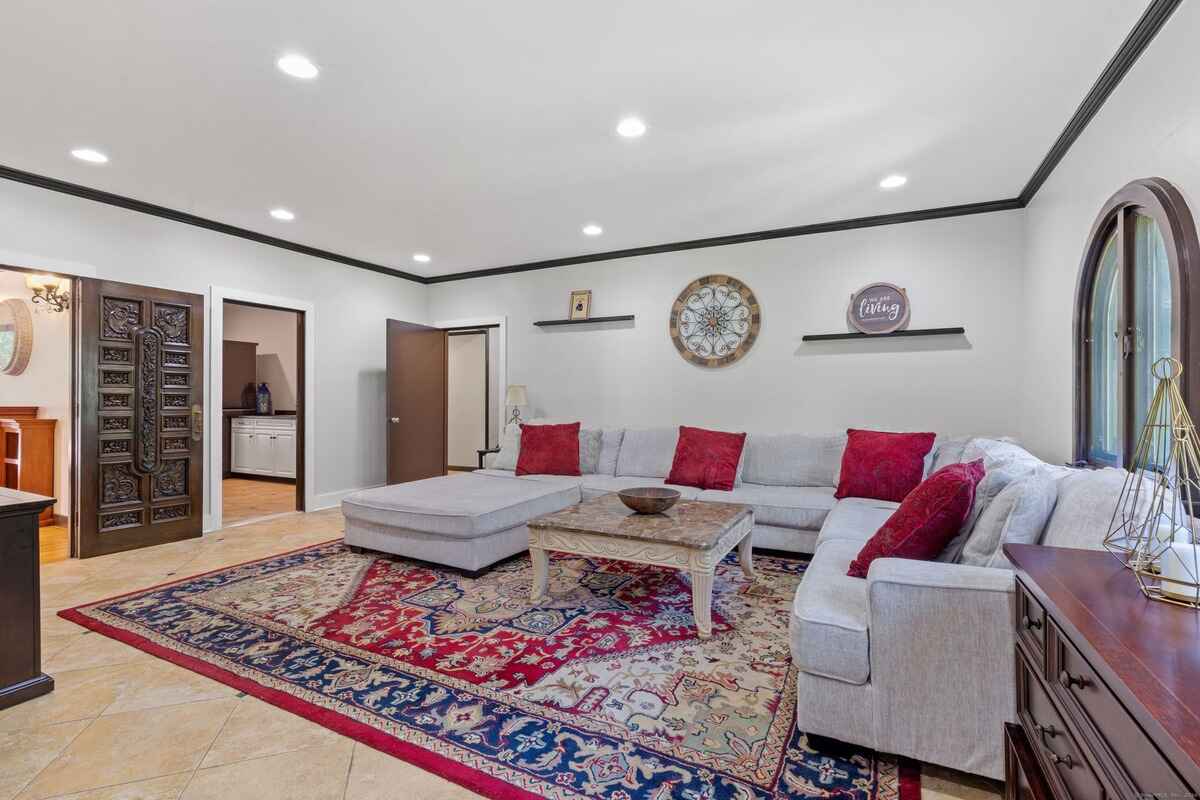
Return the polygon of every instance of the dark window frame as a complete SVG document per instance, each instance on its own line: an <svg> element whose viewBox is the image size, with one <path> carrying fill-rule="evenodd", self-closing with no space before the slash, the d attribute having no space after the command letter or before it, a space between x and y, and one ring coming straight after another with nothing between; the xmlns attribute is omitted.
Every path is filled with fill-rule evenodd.
<svg viewBox="0 0 1200 800"><path fill-rule="evenodd" d="M1077 463L1098 466L1113 466L1089 459L1091 369L1088 336L1092 314L1092 294L1106 243L1115 230L1121 282L1120 325L1125 334L1132 334L1132 322L1128 316L1133 308L1135 217L1139 213L1154 220L1163 238L1172 278L1173 350L1184 366L1181 387L1190 415L1197 420L1200 400L1200 366L1193 358L1200 358L1200 324L1191 320L1192 312L1200 313L1200 242L1192 215L1182 194L1162 177L1133 180L1108 199L1091 228L1079 273L1075 296L1074 323L1074 457ZM1134 430L1133 414L1134 376L1131 369L1125 369L1119 393L1122 424L1122 466L1128 467L1139 431Z"/></svg>

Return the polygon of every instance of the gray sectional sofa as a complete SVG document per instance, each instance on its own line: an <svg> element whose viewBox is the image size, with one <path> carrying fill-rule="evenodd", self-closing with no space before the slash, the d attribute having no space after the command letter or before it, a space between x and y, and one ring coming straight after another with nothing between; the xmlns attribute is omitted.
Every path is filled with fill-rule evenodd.
<svg viewBox="0 0 1200 800"><path fill-rule="evenodd" d="M1013 641L1014 579L1001 550L1006 540L1099 549L1125 475L1120 470L1082 471L1046 465L1010 441L984 438L939 439L925 462L927 473L950 463L984 458L987 474L978 487L976 507L961 534L934 563L885 558L873 562L866 580L846 576L849 562L897 507L896 503L860 498L834 499L845 435L749 435L733 491L705 491L677 485L684 498L746 503L755 511L754 546L813 555L796 595L790 625L792 654L797 673L797 725L805 731L978 774L1003 777L1002 722L1015 719ZM674 428L644 430L594 429L580 432L581 477L514 475L519 441L510 429L502 451L489 457L484 469L465 476L433 479L360 492L344 501L347 543L476 571L527 548L527 520L602 494L633 486L665 485L679 432Z"/></svg>

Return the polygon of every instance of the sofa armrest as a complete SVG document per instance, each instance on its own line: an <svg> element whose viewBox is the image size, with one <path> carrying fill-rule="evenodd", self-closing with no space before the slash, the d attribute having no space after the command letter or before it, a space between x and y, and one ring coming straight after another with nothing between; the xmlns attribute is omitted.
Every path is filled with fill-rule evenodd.
<svg viewBox="0 0 1200 800"><path fill-rule="evenodd" d="M901 559L876 559L867 576L872 685L875 689L880 750L898 752L950 767L997 778L1003 775L1003 723L1015 720L1013 605L1015 596L1013 573L1007 570Z"/></svg>

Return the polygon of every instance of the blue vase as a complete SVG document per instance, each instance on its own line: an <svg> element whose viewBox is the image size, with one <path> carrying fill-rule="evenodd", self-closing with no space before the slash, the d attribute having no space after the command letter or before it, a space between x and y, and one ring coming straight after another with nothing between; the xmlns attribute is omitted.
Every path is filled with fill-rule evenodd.
<svg viewBox="0 0 1200 800"><path fill-rule="evenodd" d="M256 399L255 412L259 415L270 415L273 411L270 391L268 386L265 382L259 384L256 393Z"/></svg>

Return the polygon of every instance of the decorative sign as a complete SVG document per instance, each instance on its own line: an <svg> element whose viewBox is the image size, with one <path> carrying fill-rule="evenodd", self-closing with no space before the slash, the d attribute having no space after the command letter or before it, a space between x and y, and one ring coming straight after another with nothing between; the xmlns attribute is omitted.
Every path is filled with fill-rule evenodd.
<svg viewBox="0 0 1200 800"><path fill-rule="evenodd" d="M759 307L753 292L742 282L725 275L709 275L693 281L680 293L672 307L669 329L673 342L683 359L699 366L713 368L726 366L737 361L749 351L759 333L761 318Z"/></svg>
<svg viewBox="0 0 1200 800"><path fill-rule="evenodd" d="M905 328L909 322L910 314L909 301L905 290L893 284L880 282L867 285L851 295L847 316L849 324L855 329L867 335L891 333Z"/></svg>

